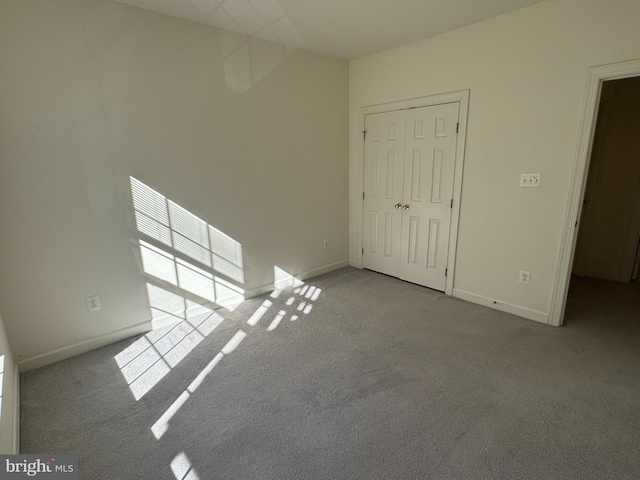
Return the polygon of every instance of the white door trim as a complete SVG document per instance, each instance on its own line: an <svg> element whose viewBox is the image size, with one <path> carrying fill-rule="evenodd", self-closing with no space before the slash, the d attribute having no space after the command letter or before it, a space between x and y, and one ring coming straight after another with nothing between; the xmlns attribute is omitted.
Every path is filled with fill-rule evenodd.
<svg viewBox="0 0 640 480"><path fill-rule="evenodd" d="M559 327L563 323L572 265L577 239L577 228L579 224L593 142L601 90L602 81L626 78L640 75L640 59L631 61L589 68L578 139L577 151L572 174L569 196L554 283L548 319L548 324Z"/></svg>
<svg viewBox="0 0 640 480"><path fill-rule="evenodd" d="M448 274L446 278L445 294L452 295L454 284L456 253L458 236L462 183L468 113L470 90L460 91L381 104L364 107L360 108L360 132L365 130L365 116L371 114L450 103L459 102L459 127L456 148L455 166L454 170L453 205L452 211L449 244L449 254L447 264ZM364 137L359 144L358 169L360 176L359 182L360 192L357 196L357 210L360 214L358 221L358 237L361 251L363 242L363 221L362 214L364 207L362 195L364 188ZM362 266L362 257L360 257L360 266Z"/></svg>

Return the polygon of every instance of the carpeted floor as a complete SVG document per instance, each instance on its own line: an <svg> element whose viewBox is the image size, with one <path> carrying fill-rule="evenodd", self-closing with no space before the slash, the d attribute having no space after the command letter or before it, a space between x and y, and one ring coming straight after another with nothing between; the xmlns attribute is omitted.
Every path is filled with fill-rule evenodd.
<svg viewBox="0 0 640 480"><path fill-rule="evenodd" d="M640 478L640 296L634 286L625 293L592 293L610 284L578 278L571 289L565 326L558 329L465 302L373 272L347 268L310 280L304 290L286 289L276 298L267 295L246 301L233 312L218 310L219 316L197 318L170 331L129 340L22 375L21 453L71 453L79 455L81 479L236 479L599 479ZM603 307L602 295L617 299L613 306Z"/></svg>

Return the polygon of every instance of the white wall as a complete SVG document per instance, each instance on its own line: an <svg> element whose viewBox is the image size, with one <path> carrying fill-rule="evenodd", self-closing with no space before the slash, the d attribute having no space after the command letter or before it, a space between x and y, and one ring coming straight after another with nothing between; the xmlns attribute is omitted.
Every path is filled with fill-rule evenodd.
<svg viewBox="0 0 640 480"><path fill-rule="evenodd" d="M345 265L348 257L348 63L263 42L249 42L240 35L104 0L6 0L0 3L0 218L4 219L0 242L0 303L16 359L21 362L62 348L58 355L46 359L65 358L70 345L83 344L72 354L148 327L151 314L134 231L126 222L130 207L128 178L131 174L240 242L244 251L245 289L254 291L272 283L275 264L294 275ZM84 297L99 294L103 310L87 314Z"/></svg>
<svg viewBox="0 0 640 480"><path fill-rule="evenodd" d="M0 317L0 354L3 358L1 398L0 421L0 454L11 454L18 453L19 446L18 443L18 406L16 402L20 398L18 397L19 383L19 377L1 316Z"/></svg>
<svg viewBox="0 0 640 480"><path fill-rule="evenodd" d="M360 266L362 167L361 157L360 110L366 106L460 90L471 89L454 294L541 321L547 321L575 153L588 67L640 58L640 30L636 24L640 14L640 3L635 0L551 0L443 35L351 62L350 69L350 263ZM519 189L520 173L542 173L541 189ZM531 284L527 286L518 283L519 270L531 271Z"/></svg>

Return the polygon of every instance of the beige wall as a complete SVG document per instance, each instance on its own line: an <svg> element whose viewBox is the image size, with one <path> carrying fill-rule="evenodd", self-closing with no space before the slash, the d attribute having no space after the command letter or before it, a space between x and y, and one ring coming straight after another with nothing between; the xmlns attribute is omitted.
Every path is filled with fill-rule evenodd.
<svg viewBox="0 0 640 480"><path fill-rule="evenodd" d="M362 185L360 111L365 106L468 89L470 100L454 294L541 321L547 321L569 189L588 67L640 58L640 30L636 27L640 12L640 3L634 0L550 0L545 2L443 35L351 62L350 67L350 262L360 265L360 226ZM520 173L541 173L542 185L539 189L519 189ZM519 270L531 271L531 284L527 286L518 283Z"/></svg>
<svg viewBox="0 0 640 480"><path fill-rule="evenodd" d="M279 266L294 275L334 268L347 262L348 196L348 63L248 39L216 29L108 1L88 0L6 0L0 3L0 56L2 67L0 86L0 217L4 222L0 239L0 303L16 359L22 361L59 349L57 359L69 354L65 347L81 344L73 353L98 345L93 340L103 338L103 344L147 326L151 317L145 282L150 280L141 269L136 233L128 226L129 176L133 175L243 244L245 289L256 293L273 282L273 266ZM84 297L99 294L103 310L88 314Z"/></svg>
<svg viewBox="0 0 640 480"><path fill-rule="evenodd" d="M3 358L1 397L0 422L0 454L11 454L18 453L17 435L18 405L16 404L18 383L18 375L9 343L1 316L0 317L0 354Z"/></svg>

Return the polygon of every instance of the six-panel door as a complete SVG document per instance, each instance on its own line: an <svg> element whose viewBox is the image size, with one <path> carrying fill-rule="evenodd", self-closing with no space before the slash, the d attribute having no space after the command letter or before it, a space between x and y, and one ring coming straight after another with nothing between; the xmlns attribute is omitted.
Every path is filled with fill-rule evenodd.
<svg viewBox="0 0 640 480"><path fill-rule="evenodd" d="M365 186L363 238L363 267L388 274L441 291L445 289L454 177L456 138L459 103L445 104L370 115L366 116L365 125L366 129L364 174Z"/></svg>
<svg viewBox="0 0 640 480"><path fill-rule="evenodd" d="M394 207L403 201L403 176L405 153L405 130L406 114L403 110L366 116L365 160L364 171L365 197L363 251L364 267L394 276L399 274L402 209Z"/></svg>

